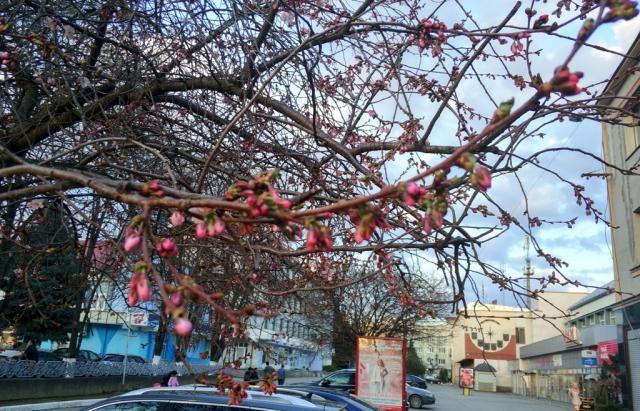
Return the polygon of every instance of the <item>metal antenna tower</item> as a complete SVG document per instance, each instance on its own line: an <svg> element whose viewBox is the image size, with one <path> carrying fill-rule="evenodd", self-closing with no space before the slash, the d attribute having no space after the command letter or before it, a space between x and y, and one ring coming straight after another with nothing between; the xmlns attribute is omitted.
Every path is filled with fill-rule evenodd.
<svg viewBox="0 0 640 411"><path fill-rule="evenodd" d="M523 248L525 252L525 266L523 269L523 274L526 279L527 303L527 308L531 309L531 278L533 275L533 271L531 266L530 251L530 238L527 234L525 237L524 244Z"/></svg>

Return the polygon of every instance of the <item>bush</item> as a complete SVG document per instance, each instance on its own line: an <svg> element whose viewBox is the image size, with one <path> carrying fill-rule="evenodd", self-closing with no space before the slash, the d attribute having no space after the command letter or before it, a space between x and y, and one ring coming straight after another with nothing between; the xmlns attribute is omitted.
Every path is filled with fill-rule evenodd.
<svg viewBox="0 0 640 411"><path fill-rule="evenodd" d="M328 372L333 372L338 370L339 368L337 366L333 365L324 365L323 367L323 371Z"/></svg>

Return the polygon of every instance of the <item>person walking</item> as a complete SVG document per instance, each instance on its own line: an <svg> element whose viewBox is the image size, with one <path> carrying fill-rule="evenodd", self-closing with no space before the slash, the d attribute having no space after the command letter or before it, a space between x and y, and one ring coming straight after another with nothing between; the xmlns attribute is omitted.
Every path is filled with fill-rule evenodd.
<svg viewBox="0 0 640 411"><path fill-rule="evenodd" d="M569 394L573 408L571 409L574 411L580 411L580 407L582 403L582 401L580 397L580 393L578 385L576 382L572 382L569 389Z"/></svg>
<svg viewBox="0 0 640 411"><path fill-rule="evenodd" d="M252 381L251 380L253 370L252 367L248 367L244 374L243 380L246 382Z"/></svg>
<svg viewBox="0 0 640 411"><path fill-rule="evenodd" d="M277 370L278 376L278 385L284 385L285 381L286 373L286 371L284 367L284 364L281 364L281 368Z"/></svg>
<svg viewBox="0 0 640 411"><path fill-rule="evenodd" d="M266 361L266 365L263 371L265 377L272 375L275 371L275 369L271 366L269 361Z"/></svg>

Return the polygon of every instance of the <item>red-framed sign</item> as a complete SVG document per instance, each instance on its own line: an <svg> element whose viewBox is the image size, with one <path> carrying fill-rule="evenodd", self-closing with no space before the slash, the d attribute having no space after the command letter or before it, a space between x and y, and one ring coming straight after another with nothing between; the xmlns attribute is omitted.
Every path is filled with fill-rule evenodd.
<svg viewBox="0 0 640 411"><path fill-rule="evenodd" d="M376 405L382 409L389 411L404 411L406 404L406 365L405 361L406 355L406 341L402 338L370 337L358 337L356 351L356 395L361 398Z"/></svg>

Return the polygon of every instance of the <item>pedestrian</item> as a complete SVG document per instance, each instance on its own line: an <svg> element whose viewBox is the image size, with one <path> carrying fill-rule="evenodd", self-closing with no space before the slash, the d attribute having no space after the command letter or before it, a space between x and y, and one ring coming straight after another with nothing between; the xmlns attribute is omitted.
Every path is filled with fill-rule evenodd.
<svg viewBox="0 0 640 411"><path fill-rule="evenodd" d="M244 374L243 379L246 383L247 382L251 381L252 371L253 370L252 367L248 367Z"/></svg>
<svg viewBox="0 0 640 411"><path fill-rule="evenodd" d="M256 384L259 382L259 378L258 371L256 367L253 367L250 376L250 382L254 384Z"/></svg>
<svg viewBox="0 0 640 411"><path fill-rule="evenodd" d="M171 387L177 387L180 385L177 376L177 371L173 370L170 374L169 373L170 377L168 381L168 386Z"/></svg>
<svg viewBox="0 0 640 411"><path fill-rule="evenodd" d="M286 373L284 366L284 364L281 364L281 368L277 370L278 378L278 385L284 385L285 381Z"/></svg>
<svg viewBox="0 0 640 411"><path fill-rule="evenodd" d="M264 377L271 376L275 371L275 369L271 366L270 365L269 361L266 361L266 365L263 371L264 375Z"/></svg>
<svg viewBox="0 0 640 411"><path fill-rule="evenodd" d="M580 396L580 393L578 385L576 382L572 382L569 389L569 394L571 401L573 409L573 411L580 411L580 407L582 403Z"/></svg>
<svg viewBox="0 0 640 411"><path fill-rule="evenodd" d="M38 361L39 358L39 354L37 348L36 342L34 340L30 340L28 346L24 352L24 356L27 360L32 361Z"/></svg>

